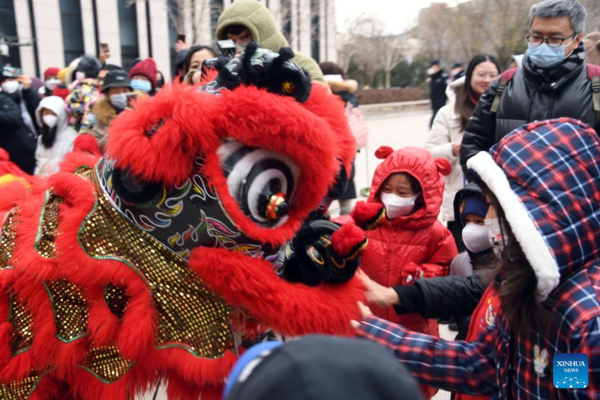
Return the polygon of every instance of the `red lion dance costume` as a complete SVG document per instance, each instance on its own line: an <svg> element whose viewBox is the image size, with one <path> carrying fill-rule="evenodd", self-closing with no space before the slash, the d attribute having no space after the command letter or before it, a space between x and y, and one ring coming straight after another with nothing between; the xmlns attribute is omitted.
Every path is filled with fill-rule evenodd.
<svg viewBox="0 0 600 400"><path fill-rule="evenodd" d="M154 99L141 99L133 110L125 111L112 125L108 156L102 159L75 153L63 164L63 171L45 180L17 181L0 188L1 233L0 244L0 399L128 399L157 385L159 381L167 385L168 398L219 399L224 380L243 348L242 343L269 328L284 335L301 335L309 332L352 335L349 320L359 318L356 302L363 299L362 285L351 277L358 263L356 256L365 243L361 232L351 225L326 235L321 229L329 224L315 212L350 169L355 147L340 103L320 85L310 85L307 75L290 61L292 52L283 48L279 55L250 46L243 57L221 68L217 78L201 88L178 86L160 92Z"/></svg>

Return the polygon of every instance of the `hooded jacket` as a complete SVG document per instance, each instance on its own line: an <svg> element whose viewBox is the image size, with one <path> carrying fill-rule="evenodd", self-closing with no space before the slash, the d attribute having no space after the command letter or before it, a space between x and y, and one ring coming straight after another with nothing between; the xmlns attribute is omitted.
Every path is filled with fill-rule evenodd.
<svg viewBox="0 0 600 400"><path fill-rule="evenodd" d="M32 133L27 129L22 120L20 107L7 96L0 95L0 133L0 147L8 152L11 161L24 171L31 175L34 171L35 165L35 139Z"/></svg>
<svg viewBox="0 0 600 400"><path fill-rule="evenodd" d="M57 116L56 135L55 140L51 148L47 148L43 145L41 134L38 140L35 154L37 163L35 171L35 175L42 175L49 176L59 171L59 165L66 154L72 151L74 141L78 135L76 131L68 126L68 116L64 101L60 97L54 96L43 98L35 113L37 123L40 127L44 126L42 115L42 110L47 109L53 112Z"/></svg>
<svg viewBox="0 0 600 400"><path fill-rule="evenodd" d="M460 270L466 272L462 275L453 275L428 279L417 280L413 286L393 286L400 299L401 305L394 307L397 314L418 313L425 318L432 319L448 319L455 318L458 326L458 334L456 339L466 339L469 327L470 317L477 307L484 292L496 273L488 268L478 268L478 265L489 264L488 257L495 256L491 250L478 254L467 250L455 257L450 266L451 273L455 270ZM462 199L468 196L482 196L482 190L478 185L471 183L458 192L454 201L455 215L456 220L464 227L463 222L460 217L460 206Z"/></svg>
<svg viewBox="0 0 600 400"><path fill-rule="evenodd" d="M512 399L528 398L545 399L563 398L596 399L600 396L600 235L600 170L597 163L600 158L600 140L594 130L576 120L565 118L529 124L507 136L492 151L492 155L482 152L469 160L468 167L473 169L497 197L515 236L536 275L538 299L556 316L557 327L551 331L540 333L532 331L517 339L501 314L497 315L492 326L487 327L475 342L448 342L441 339L412 332L374 317L366 319L357 333L392 348L400 360L412 360L406 365L421 382L447 390L470 394ZM554 356L560 353L585 353L588 357L589 381L587 387L577 386L561 392L552 382ZM482 302L489 301L484 295Z"/></svg>
<svg viewBox="0 0 600 400"><path fill-rule="evenodd" d="M233 25L240 25L244 26L252 33L253 39L261 47L277 52L283 47L289 47L289 43L276 27L275 22L269 10L259 2L254 0L239 0L226 8L218 19L218 23L216 35L217 40L223 40L228 38L223 34L226 28ZM296 51L293 59L299 66L308 72L313 80L325 84L323 75L317 63L309 56Z"/></svg>
<svg viewBox="0 0 600 400"><path fill-rule="evenodd" d="M438 169L438 165L428 151L424 149L406 147L388 155L375 171L368 203L381 203L380 196L381 186L390 175L403 172L409 174L418 180L422 188L422 204L410 215L390 220L385 219L373 230L368 232L368 245L362 258L362 268L367 275L377 282L387 287L394 286L413 285L415 280L448 275L450 261L458 254L452 235L438 220L444 186L443 176ZM375 314L394 322L400 323L417 331L438 335L437 323L431 323L417 314L397 316L392 307L384 310L374 306L373 310Z"/></svg>
<svg viewBox="0 0 600 400"><path fill-rule="evenodd" d="M425 146L435 158L446 158L452 165L452 171L450 175L444 179L446 183L442 208L442 219L446 221L454 221L453 201L456 194L465 184L465 179L459 163L459 157L455 156L452 151L452 145L456 142L461 142L465 131L461 129L461 118L455 112L456 91L463 87L465 83L465 78L463 77L449 84L446 90L446 94L449 103L440 109L435 118L427 141Z"/></svg>

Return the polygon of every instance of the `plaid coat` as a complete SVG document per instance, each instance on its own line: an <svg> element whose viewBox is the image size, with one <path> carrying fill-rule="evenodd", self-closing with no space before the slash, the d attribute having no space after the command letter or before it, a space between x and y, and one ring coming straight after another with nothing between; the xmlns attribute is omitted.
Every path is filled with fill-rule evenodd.
<svg viewBox="0 0 600 400"><path fill-rule="evenodd" d="M547 336L532 331L527 338L516 338L500 315L494 325L483 332L475 342L452 342L412 332L375 317L366 318L358 331L358 335L391 348L395 353L422 383L451 391L477 395L489 395L496 399L600 399L600 142L595 132L580 122L570 119L560 119L528 124L506 137L492 150L492 157L505 173L512 190L542 236L556 263L552 268L557 268L561 279L550 293L545 303L558 318L558 330ZM552 380L553 356L558 353L586 353L589 358L589 386L584 389L555 389ZM530 262L538 249L528 249L527 240L519 241ZM499 197L505 194L494 193Z"/></svg>

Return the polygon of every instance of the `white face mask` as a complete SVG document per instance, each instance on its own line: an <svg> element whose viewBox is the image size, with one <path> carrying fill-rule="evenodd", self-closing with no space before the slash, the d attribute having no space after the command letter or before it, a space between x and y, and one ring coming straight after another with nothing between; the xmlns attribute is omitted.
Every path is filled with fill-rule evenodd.
<svg viewBox="0 0 600 400"><path fill-rule="evenodd" d="M80 82L83 82L86 78L85 72L79 71L77 71L76 74L76 80Z"/></svg>
<svg viewBox="0 0 600 400"><path fill-rule="evenodd" d="M57 124L58 117L54 115L44 115L42 119L45 124L50 128L54 128Z"/></svg>
<svg viewBox="0 0 600 400"><path fill-rule="evenodd" d="M50 79L45 82L45 84L46 88L52 91L54 91L56 88L61 82L59 79Z"/></svg>
<svg viewBox="0 0 600 400"><path fill-rule="evenodd" d="M473 223L467 223L462 232L462 237L466 248L470 251L474 253L479 253L491 248L490 237L488 229L485 225L480 225Z"/></svg>
<svg viewBox="0 0 600 400"><path fill-rule="evenodd" d="M420 196L420 193L408 198L401 197L391 193L381 193L381 201L385 206L387 215L390 220L392 220L398 217L408 215L414 208L416 199Z"/></svg>
<svg viewBox="0 0 600 400"><path fill-rule="evenodd" d="M6 81L2 83L2 90L7 93L11 94L17 92L20 86L20 82L13 80L9 80L11 81Z"/></svg>
<svg viewBox="0 0 600 400"><path fill-rule="evenodd" d="M434 68L432 67L427 70L427 74L430 75L430 76L435 74L436 72Z"/></svg>
<svg viewBox="0 0 600 400"><path fill-rule="evenodd" d="M485 225L488 230L488 235L489 241L494 252L498 257L500 257L504 248L504 239L500 225L499 220L496 218L492 219L485 219Z"/></svg>

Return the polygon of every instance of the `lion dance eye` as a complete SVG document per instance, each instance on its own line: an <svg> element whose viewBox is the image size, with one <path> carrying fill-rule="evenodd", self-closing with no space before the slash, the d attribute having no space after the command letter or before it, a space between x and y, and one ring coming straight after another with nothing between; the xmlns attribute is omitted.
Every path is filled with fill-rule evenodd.
<svg viewBox="0 0 600 400"><path fill-rule="evenodd" d="M284 222L287 218L294 195L298 176L298 167L285 155L267 150L247 147L238 142L227 142L220 147L218 151L220 162L227 180L229 193L238 203L246 215L259 224L274 227Z"/></svg>

